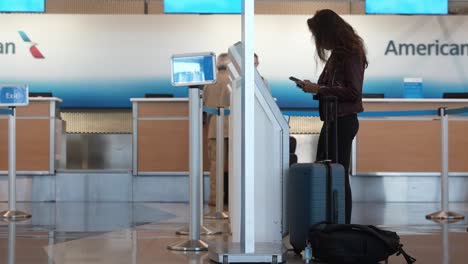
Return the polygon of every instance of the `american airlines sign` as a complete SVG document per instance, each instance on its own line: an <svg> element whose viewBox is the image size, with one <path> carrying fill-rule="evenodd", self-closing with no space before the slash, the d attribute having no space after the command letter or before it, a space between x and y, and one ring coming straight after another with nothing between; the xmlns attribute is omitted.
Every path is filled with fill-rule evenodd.
<svg viewBox="0 0 468 264"><path fill-rule="evenodd" d="M441 43L438 39L431 43L400 43L390 40L387 45L385 55L406 56L468 56L468 43Z"/></svg>
<svg viewBox="0 0 468 264"><path fill-rule="evenodd" d="M43 59L45 58L37 46L38 46L38 44L32 41L24 31L18 31L19 36L20 36L24 43L26 43L28 46L29 51L33 58L38 59ZM16 54L17 50L16 43L11 41L5 42L0 41L0 55L12 55Z"/></svg>

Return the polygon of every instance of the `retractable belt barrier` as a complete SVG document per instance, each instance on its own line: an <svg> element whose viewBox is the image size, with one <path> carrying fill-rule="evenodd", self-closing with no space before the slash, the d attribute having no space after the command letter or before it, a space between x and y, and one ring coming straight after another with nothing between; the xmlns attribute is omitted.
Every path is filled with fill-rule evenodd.
<svg viewBox="0 0 468 264"><path fill-rule="evenodd" d="M204 106L203 109L204 112L212 115L219 115L220 109L222 109L224 108L211 108ZM229 116L230 114L230 110L228 109L224 109L224 115L225 116Z"/></svg>
<svg viewBox="0 0 468 264"><path fill-rule="evenodd" d="M441 124L442 145L441 162L442 160L441 183L441 210L437 212L426 215L426 219L438 221L451 222L458 221L465 218L463 217L465 216L449 211L449 195L448 184L449 180L448 175L448 160L449 156L448 151L448 115L461 115L466 116L468 113L468 107L450 109L443 107L436 110L419 110L397 111L386 111L364 112L358 114L359 117L370 118L383 117L397 117L420 116L440 116ZM319 111L283 111L284 115L292 116L313 117L319 117Z"/></svg>
<svg viewBox="0 0 468 264"><path fill-rule="evenodd" d="M448 109L446 110L446 114L449 115L454 115L467 114L468 112L468 107L462 107L464 108Z"/></svg>
<svg viewBox="0 0 468 264"><path fill-rule="evenodd" d="M0 115L4 114L7 115L11 115L13 114L13 110L11 109L0 109Z"/></svg>

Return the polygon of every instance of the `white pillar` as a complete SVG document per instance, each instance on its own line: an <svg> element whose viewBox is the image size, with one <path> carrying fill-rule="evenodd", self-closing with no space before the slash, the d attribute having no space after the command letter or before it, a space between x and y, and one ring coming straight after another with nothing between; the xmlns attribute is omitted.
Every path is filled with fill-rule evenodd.
<svg viewBox="0 0 468 264"><path fill-rule="evenodd" d="M255 252L255 204L254 200L255 181L254 177L255 167L254 129L255 125L255 94L254 71L254 23L254 0L243 0L242 11L242 42L244 46L243 54L242 73L242 147L242 178L241 187L242 191L241 198L241 246L246 254Z"/></svg>

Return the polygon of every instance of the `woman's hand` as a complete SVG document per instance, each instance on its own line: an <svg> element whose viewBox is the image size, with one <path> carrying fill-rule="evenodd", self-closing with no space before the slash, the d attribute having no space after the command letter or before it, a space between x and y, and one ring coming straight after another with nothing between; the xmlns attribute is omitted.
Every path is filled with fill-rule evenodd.
<svg viewBox="0 0 468 264"><path fill-rule="evenodd" d="M313 94L317 93L320 88L319 84L313 83L309 80L304 80L302 81L297 82L297 86L301 88L304 92L309 93L313 93Z"/></svg>

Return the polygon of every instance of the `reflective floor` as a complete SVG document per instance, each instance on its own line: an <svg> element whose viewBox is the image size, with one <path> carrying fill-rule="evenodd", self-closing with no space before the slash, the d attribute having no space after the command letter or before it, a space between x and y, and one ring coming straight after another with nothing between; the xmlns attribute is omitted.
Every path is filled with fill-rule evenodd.
<svg viewBox="0 0 468 264"><path fill-rule="evenodd" d="M183 228L188 219L188 205L179 203L19 203L17 209L32 213L32 219L14 224L0 223L0 263L12 264L16 263L20 264L67 263L73 264L116 263L128 264L163 263L211 263L206 252L185 254L180 252L167 250L167 245L187 239L187 237L175 235L176 231ZM373 224L398 233L407 252L417 259L417 263L457 264L468 263L468 220L445 225L425 220L425 215L436 211L440 208L438 203L355 203L353 210L353 222L361 224ZM211 228L225 231L229 230L228 220L219 221L207 220L204 224ZM216 236L202 236L202 239L209 243L229 242L229 235L218 235ZM451 203L451 210L468 216L468 203ZM301 258L290 251L286 255L287 263L305 263ZM405 263L403 257L394 255L388 263ZM0 203L0 212L7 209L7 203ZM207 206L205 212L210 211Z"/></svg>

